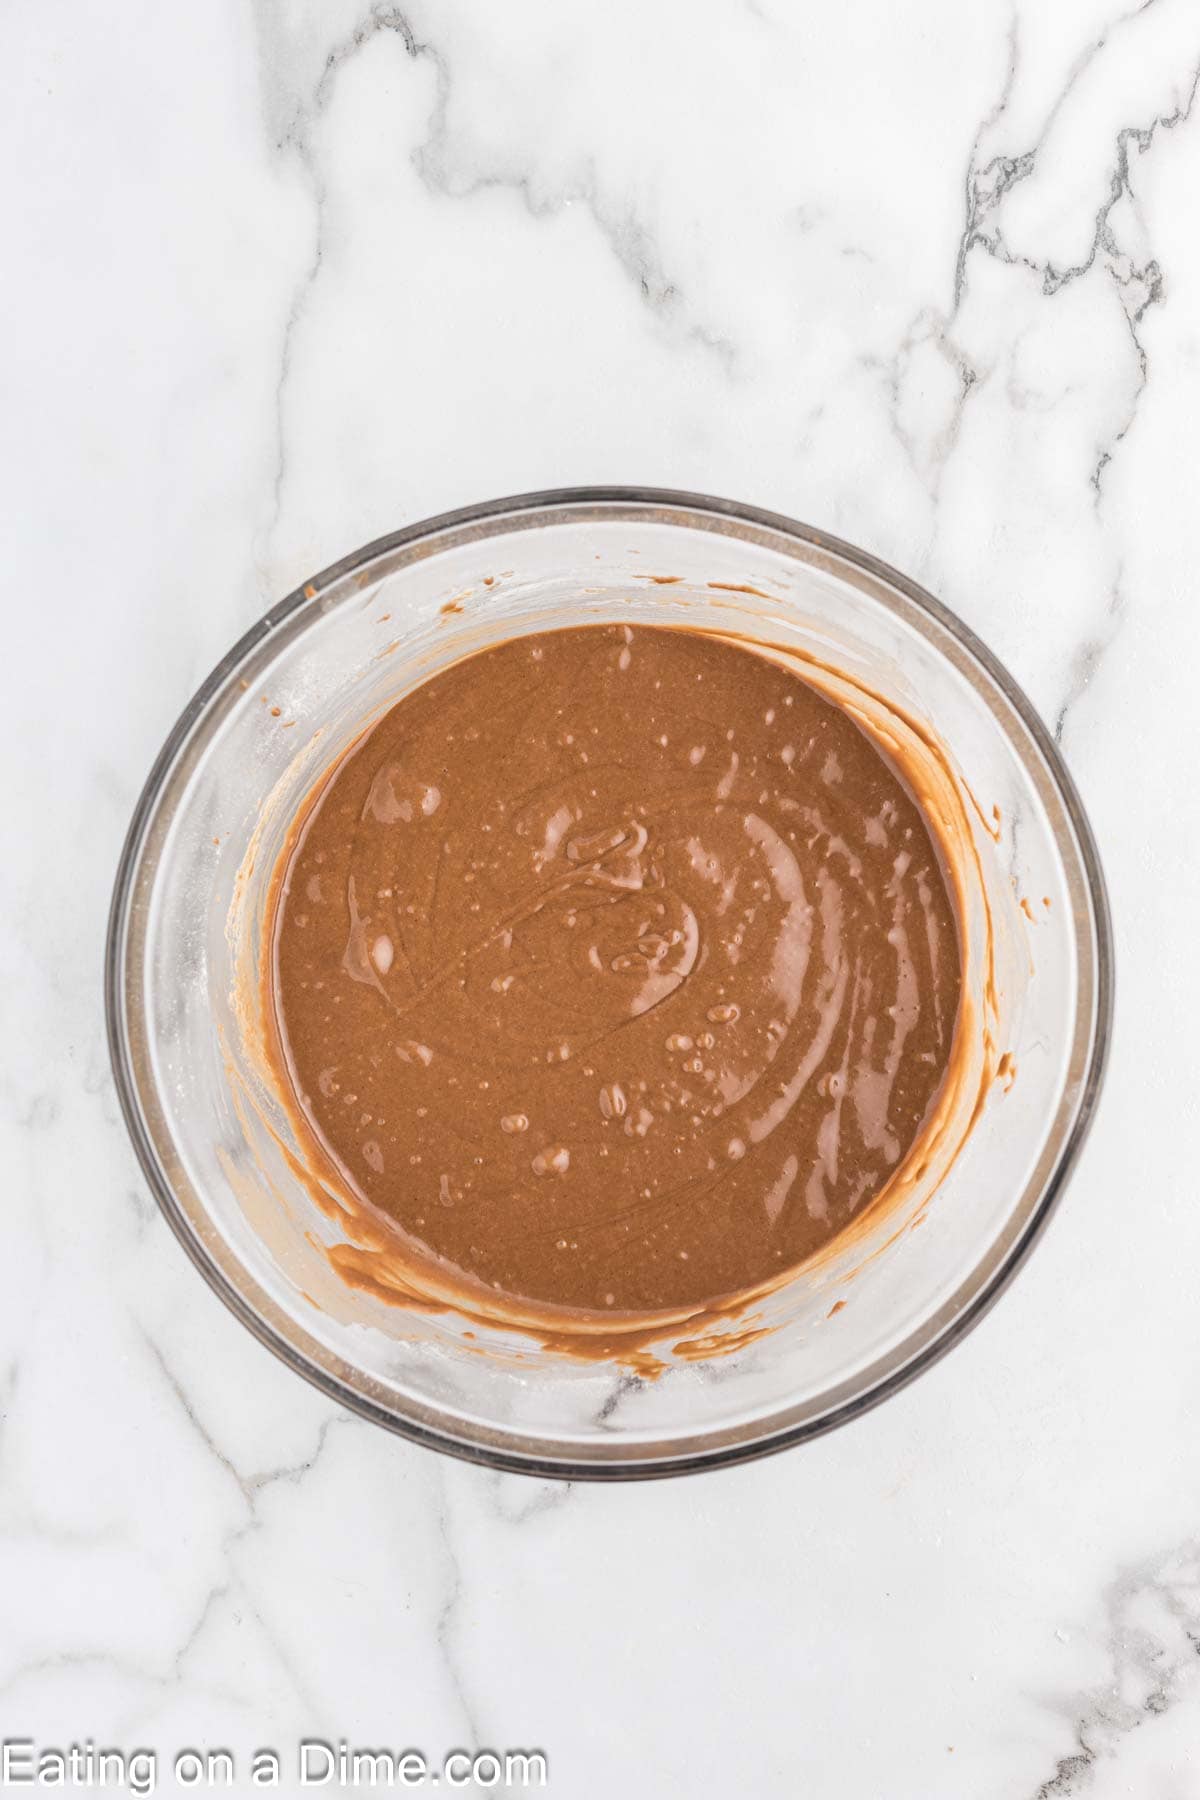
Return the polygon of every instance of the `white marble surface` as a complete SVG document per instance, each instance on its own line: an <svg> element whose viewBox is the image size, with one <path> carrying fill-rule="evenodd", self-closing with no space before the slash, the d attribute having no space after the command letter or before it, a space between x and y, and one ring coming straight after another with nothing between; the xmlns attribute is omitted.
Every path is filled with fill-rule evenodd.
<svg viewBox="0 0 1200 1800"><path fill-rule="evenodd" d="M520 0L367 7L366 0L227 0L118 7L12 0L0 20L4 496L3 1247L0 1262L0 1736L237 1750L320 1736L441 1751L461 1743L543 1747L563 1800L721 1795L788 1800L1193 1800L1200 1795L1200 1235L1195 1058L1200 511L1200 9L1194 0L934 0L814 5L795 0ZM106 899L127 817L154 752L188 694L234 636L297 580L373 535L445 507L538 486L613 481L700 488L788 511L860 542L929 584L988 638L1058 729L1104 847L1120 948L1117 1034L1105 1105L1067 1202L1018 1284L964 1345L914 1387L847 1431L764 1464L682 1483L563 1489L442 1461L344 1416L262 1352L209 1294L153 1209L120 1126L104 1050L99 975Z"/></svg>

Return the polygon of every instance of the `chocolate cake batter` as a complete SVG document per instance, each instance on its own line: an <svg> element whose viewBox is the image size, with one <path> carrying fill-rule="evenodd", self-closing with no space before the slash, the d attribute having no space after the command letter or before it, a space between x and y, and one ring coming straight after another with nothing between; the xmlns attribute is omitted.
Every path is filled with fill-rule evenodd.
<svg viewBox="0 0 1200 1800"><path fill-rule="evenodd" d="M403 1229L413 1256L436 1256L500 1294L612 1316L711 1302L780 1276L838 1233L879 1194L918 1137L948 1067L959 1001L960 961L954 909L926 821L896 770L853 719L794 674L748 648L688 630L601 625L516 638L452 665L395 705L331 772L294 835L274 908L272 1003L288 1077L307 1126L350 1188Z"/></svg>

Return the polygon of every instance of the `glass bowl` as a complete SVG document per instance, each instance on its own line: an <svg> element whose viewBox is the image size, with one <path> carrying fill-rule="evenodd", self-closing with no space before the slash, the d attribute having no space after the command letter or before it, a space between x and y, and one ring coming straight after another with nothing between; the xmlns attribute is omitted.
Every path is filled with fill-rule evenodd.
<svg viewBox="0 0 1200 1800"><path fill-rule="evenodd" d="M636 1477L693 1471L768 1453L830 1429L898 1390L961 1337L998 1295L1042 1230L1079 1152L1100 1088L1111 1014L1112 952L1104 885L1087 819L1051 737L1011 677L959 621L912 582L860 551L792 520L700 495L632 489L587 489L503 499L405 528L339 562L271 610L224 658L187 707L154 765L130 826L116 881L108 938L106 993L110 1051L124 1115L147 1179L170 1225L213 1289L266 1346L346 1407L419 1442L498 1467L573 1478ZM296 1175L286 1116L262 1075L256 980L266 886L293 810L314 779L372 718L430 672L489 642L523 631L610 620L700 625L749 635L833 664L934 728L975 803L973 828L999 943L997 1050L1008 1057L964 1146L931 1198L902 1220L885 1211L876 1225L753 1308L755 1329L711 1356L665 1352L665 1372L648 1380L612 1364L579 1363L516 1334L471 1327L457 1315L409 1312L345 1285L327 1255L340 1229Z"/></svg>

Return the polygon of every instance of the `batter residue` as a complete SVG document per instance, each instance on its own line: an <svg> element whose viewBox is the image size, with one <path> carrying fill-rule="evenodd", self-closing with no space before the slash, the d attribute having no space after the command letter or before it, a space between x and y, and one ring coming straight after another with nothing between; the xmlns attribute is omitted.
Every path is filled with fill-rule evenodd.
<svg viewBox="0 0 1200 1800"><path fill-rule="evenodd" d="M778 1277L834 1237L878 1197L920 1135L947 1071L959 1008L961 965L954 907L927 822L895 767L850 716L788 669L732 642L681 629L611 625L538 633L491 647L439 673L390 710L330 772L293 835L274 907L271 1001L288 1078L305 1125L351 1190L401 1228L412 1256L430 1258L505 1296L602 1315L704 1305Z"/></svg>

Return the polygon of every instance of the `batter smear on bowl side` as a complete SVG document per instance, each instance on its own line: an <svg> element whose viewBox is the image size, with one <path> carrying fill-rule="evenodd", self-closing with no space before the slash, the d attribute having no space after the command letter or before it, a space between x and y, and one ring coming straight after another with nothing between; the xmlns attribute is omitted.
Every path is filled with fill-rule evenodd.
<svg viewBox="0 0 1200 1800"><path fill-rule="evenodd" d="M308 798L283 854L271 909L268 1007L283 1079L314 1157L403 1244L407 1256L496 1299L602 1317L696 1311L783 1277L860 1218L917 1150L951 1066L963 982L956 913L935 835L897 766L845 710L787 667L733 641L686 629L603 624L521 636L464 658L405 696L357 741Z"/></svg>

